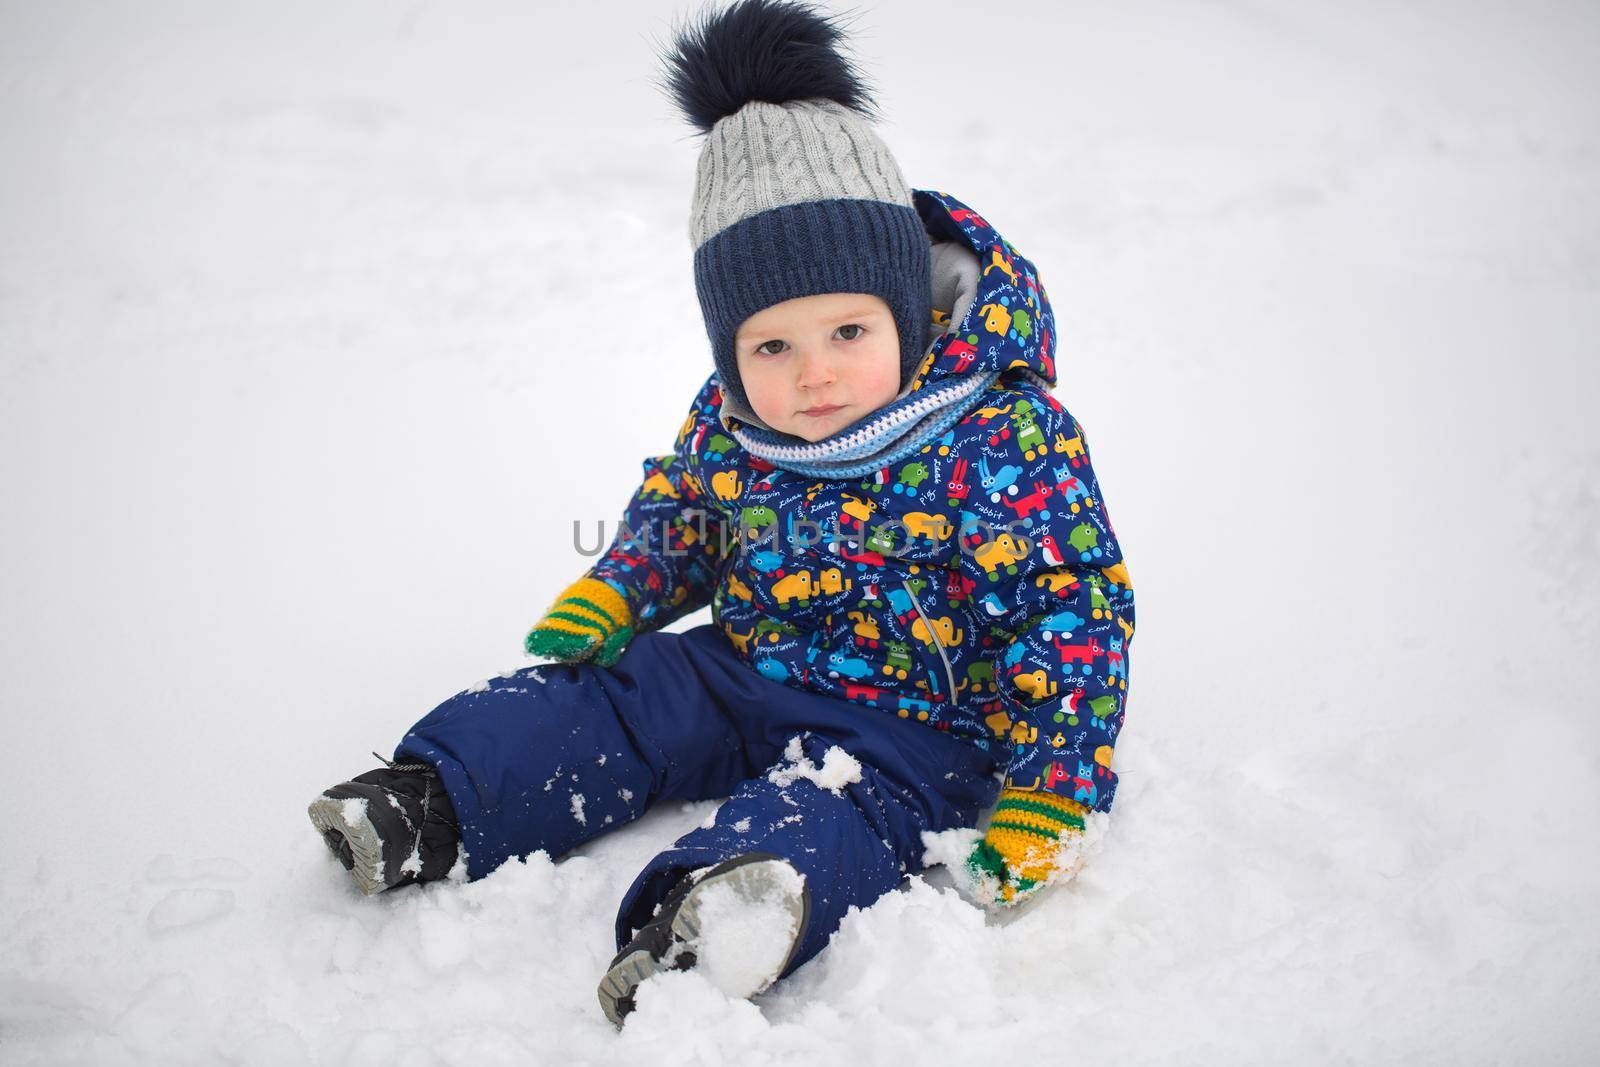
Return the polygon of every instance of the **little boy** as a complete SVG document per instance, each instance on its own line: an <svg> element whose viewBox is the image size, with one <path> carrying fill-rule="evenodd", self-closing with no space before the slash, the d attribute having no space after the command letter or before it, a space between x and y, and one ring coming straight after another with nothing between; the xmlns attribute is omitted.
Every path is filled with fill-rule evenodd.
<svg viewBox="0 0 1600 1067"><path fill-rule="evenodd" d="M947 194L912 189L866 119L872 107L829 19L796 2L743 0L678 37L667 71L679 105L704 134L690 222L696 283L716 370L694 401L672 455L649 460L616 540L526 636L527 651L559 662L503 676L445 701L406 733L391 764L328 790L311 805L312 821L367 892L449 876L477 878L539 848L554 857L668 799L727 798L711 820L650 861L623 896L616 927L618 954L599 986L602 1009L619 1026L645 977L696 965L731 995L754 996L819 952L851 906L866 907L924 865L922 835L991 820L966 866L989 903L1011 905L1075 870L1084 816L1113 802L1112 750L1123 716L1134 598L1079 425L1054 398L1053 315L1034 266L974 212ZM714 623L671 635L660 628L709 603Z"/></svg>

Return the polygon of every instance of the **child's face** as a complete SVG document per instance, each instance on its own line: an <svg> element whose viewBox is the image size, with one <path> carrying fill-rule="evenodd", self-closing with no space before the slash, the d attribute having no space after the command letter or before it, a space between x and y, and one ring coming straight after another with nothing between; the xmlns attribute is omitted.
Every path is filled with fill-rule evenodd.
<svg viewBox="0 0 1600 1067"><path fill-rule="evenodd" d="M892 311L883 299L869 294L833 293L792 299L771 306L744 320L735 337L738 370L752 409L769 427L810 441L822 440L896 398L900 387L900 345Z"/></svg>

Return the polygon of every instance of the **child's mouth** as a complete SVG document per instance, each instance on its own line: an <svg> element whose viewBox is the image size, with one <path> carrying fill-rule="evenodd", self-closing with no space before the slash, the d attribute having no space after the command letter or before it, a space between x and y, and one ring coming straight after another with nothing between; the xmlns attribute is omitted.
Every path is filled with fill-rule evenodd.
<svg viewBox="0 0 1600 1067"><path fill-rule="evenodd" d="M842 409L844 405L826 405L803 410L801 414L811 417L818 418L830 415Z"/></svg>

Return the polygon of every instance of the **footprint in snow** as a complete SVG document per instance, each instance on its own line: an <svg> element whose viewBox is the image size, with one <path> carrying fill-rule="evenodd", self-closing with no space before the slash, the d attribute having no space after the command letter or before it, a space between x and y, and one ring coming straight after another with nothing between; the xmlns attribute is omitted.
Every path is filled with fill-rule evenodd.
<svg viewBox="0 0 1600 1067"><path fill-rule="evenodd" d="M151 933L160 936L200 926L218 919L232 912L235 906L235 896L233 890L198 888L181 888L170 891L152 906L146 918L146 924Z"/></svg>

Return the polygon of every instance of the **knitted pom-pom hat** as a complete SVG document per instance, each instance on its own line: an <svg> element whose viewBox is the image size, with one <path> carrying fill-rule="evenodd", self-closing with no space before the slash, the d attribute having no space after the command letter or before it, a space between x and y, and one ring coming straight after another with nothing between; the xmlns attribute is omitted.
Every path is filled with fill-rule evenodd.
<svg viewBox="0 0 1600 1067"><path fill-rule="evenodd" d="M931 311L929 243L899 166L870 126L874 106L859 74L836 48L844 35L832 19L795 0L741 0L681 31L666 58L666 86L685 117L706 136L699 158L689 226L697 291L721 384L740 404L749 406L737 369L734 340L739 325L752 314L788 299L837 292L858 292L880 296L892 310L900 340L902 388L924 355Z"/></svg>

